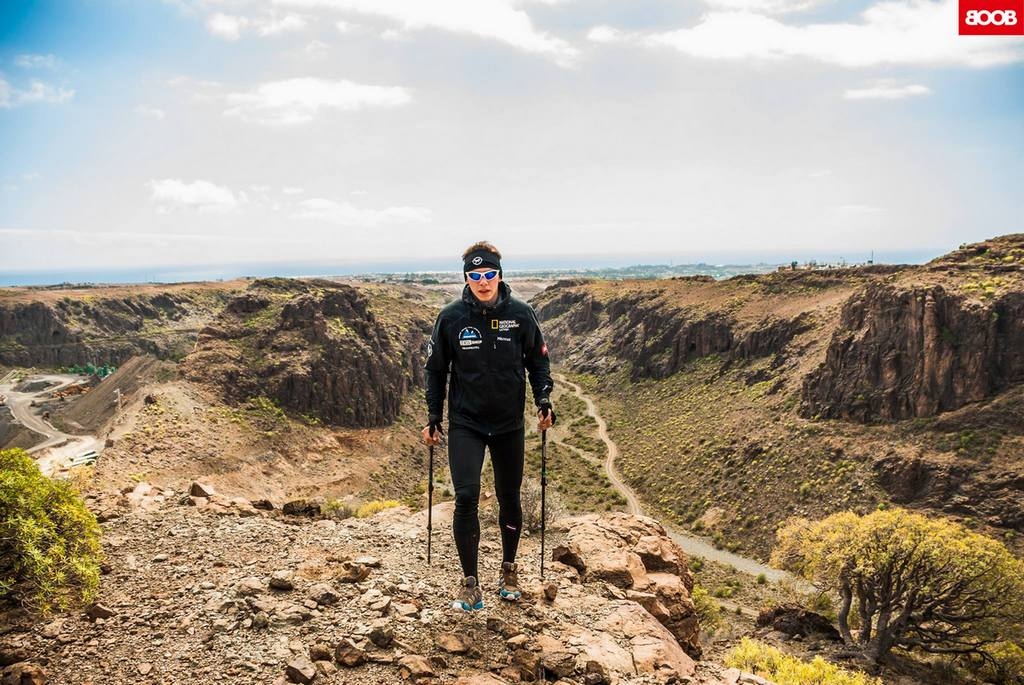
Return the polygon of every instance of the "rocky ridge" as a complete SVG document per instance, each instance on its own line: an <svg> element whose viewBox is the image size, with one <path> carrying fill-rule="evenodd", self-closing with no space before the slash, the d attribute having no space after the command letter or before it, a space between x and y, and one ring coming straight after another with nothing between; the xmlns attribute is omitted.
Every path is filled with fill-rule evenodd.
<svg viewBox="0 0 1024 685"><path fill-rule="evenodd" d="M621 449L623 473L657 513L715 538L720 545L769 554L774 527L790 516L821 517L841 509L865 511L890 503L927 507L981 525L1019 551L1024 524L1021 472L1024 442L1024 234L1012 234L969 245L920 266L881 266L780 272L715 281L705 277L651 281L564 281L534 299L554 360L580 376L576 379L599 397ZM714 506L723 514L705 527L706 513ZM715 501L707 497L705 482L716 488ZM752 495L760 501L755 511L746 502Z"/></svg>
<svg viewBox="0 0 1024 685"><path fill-rule="evenodd" d="M200 330L195 351L181 362L182 373L187 379L215 387L230 401L239 402L264 395L280 406L330 425L354 427L382 426L393 421L400 411L402 399L415 388L423 387L423 357L432 322L432 310L407 293L365 285L358 287L327 280L260 279L229 303L211 324Z"/></svg>
<svg viewBox="0 0 1024 685"><path fill-rule="evenodd" d="M801 415L845 418L862 422L931 416L991 397L1024 380L1024 234L1014 234L967 246L919 267L882 265L814 271L781 271L764 275L738 276L717 283L708 277L680 278L667 281L628 281L614 285L590 281L563 281L539 296L534 304L550 338L553 358L577 372L603 374L626 362L633 379L669 377L690 360L713 355L737 364L768 357L773 369L791 372L785 382L800 391Z"/></svg>
<svg viewBox="0 0 1024 685"><path fill-rule="evenodd" d="M0 661L5 677L21 683L139 682L456 683L475 685L556 680L564 685L634 683L728 683L764 681L690 658L682 646L699 651L686 558L653 519L622 514L564 519L548 533L564 562L548 561L543 581L536 572L537 540L525 536L519 552L522 601L502 602L495 593L500 547L485 539L480 550L486 610L467 615L447 607L458 578L455 552L442 504L434 514L433 567L425 566L425 513L398 507L365 519L304 519L256 507L248 500L223 496L197 482L185 494L140 483L117 492L92 493L86 500L101 521L106 559L97 602L81 611L38 620L13 611L5 615L0 640Z"/></svg>
<svg viewBox="0 0 1024 685"><path fill-rule="evenodd" d="M149 286L145 285L55 289L17 288L4 289L0 305L0 365L27 367L57 367L92 362L118 365L136 354L149 354L164 359L178 359L192 349L196 331L214 316L244 283L233 282Z"/></svg>

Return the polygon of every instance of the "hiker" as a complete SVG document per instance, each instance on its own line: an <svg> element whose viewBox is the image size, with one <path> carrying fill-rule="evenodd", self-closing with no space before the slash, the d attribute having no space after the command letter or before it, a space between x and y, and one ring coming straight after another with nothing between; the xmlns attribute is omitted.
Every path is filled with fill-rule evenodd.
<svg viewBox="0 0 1024 685"><path fill-rule="evenodd" d="M528 374L541 432L554 425L556 417L549 397L553 386L547 349L534 311L528 304L512 296L510 287L502 279L501 254L490 242L477 242L463 253L464 286L461 298L446 305L438 315L427 348L426 391L429 419L422 433L425 444L440 444L446 379L450 376L448 395L448 462L456 497L452 526L463 574L458 599L452 604L468 612L484 608L478 581L478 550L480 533L478 505L485 446L490 449L503 551L498 593L503 599L514 601L520 599L515 558L522 526L520 491L524 464L526 370Z"/></svg>

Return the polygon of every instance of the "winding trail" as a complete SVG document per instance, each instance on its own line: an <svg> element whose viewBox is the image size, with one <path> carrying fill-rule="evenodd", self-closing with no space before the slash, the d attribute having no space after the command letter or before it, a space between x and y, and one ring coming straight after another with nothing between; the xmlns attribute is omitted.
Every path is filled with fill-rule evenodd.
<svg viewBox="0 0 1024 685"><path fill-rule="evenodd" d="M709 540L682 531L670 524L661 521L670 536L688 554L702 557L720 563L733 566L738 570L755 576L762 574L769 580L775 582L786 580L801 585L800 581L787 572L769 566L750 558L717 548ZM593 400L584 394L581 388L560 374L555 374L556 379L571 391L585 403L588 415L596 421L598 428L598 436L606 446L606 457L603 465L613 486L626 498L629 513L636 515L644 515L639 498L629 485L625 483L615 469L615 460L619 455L618 447L608 434L606 421L600 415Z"/></svg>

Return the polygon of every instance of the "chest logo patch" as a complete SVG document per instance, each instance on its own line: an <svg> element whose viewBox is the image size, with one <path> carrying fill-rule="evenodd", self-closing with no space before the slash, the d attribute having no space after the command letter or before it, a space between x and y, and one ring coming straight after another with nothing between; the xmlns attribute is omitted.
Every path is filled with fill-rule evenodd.
<svg viewBox="0 0 1024 685"><path fill-rule="evenodd" d="M479 330L474 327L465 327L458 334L459 345L464 349L470 349L479 347L482 343L482 336Z"/></svg>
<svg viewBox="0 0 1024 685"><path fill-rule="evenodd" d="M514 319L508 320L490 319L490 329L505 332L521 327L519 321Z"/></svg>

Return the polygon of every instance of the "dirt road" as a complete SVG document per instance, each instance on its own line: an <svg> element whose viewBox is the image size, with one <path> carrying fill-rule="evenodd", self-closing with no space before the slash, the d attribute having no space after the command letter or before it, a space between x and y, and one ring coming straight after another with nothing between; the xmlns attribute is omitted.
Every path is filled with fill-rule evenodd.
<svg viewBox="0 0 1024 685"><path fill-rule="evenodd" d="M40 470L46 475L52 475L66 466L74 456L93 450L98 453L102 450L103 442L95 436L79 436L63 433L44 420L41 415L32 406L32 402L77 381L83 380L83 376L68 374L35 374L24 379L31 381L46 380L57 384L37 391L21 392L12 389L21 382L15 381L13 372L6 375L0 385L0 393L6 397L6 403L15 419L27 428L42 436L44 439L26 451L35 457Z"/></svg>
<svg viewBox="0 0 1024 685"><path fill-rule="evenodd" d="M764 574L767 579L772 581L795 580L789 573L763 564L758 561L717 548L708 540L679 530L669 524L662 522L669 534L688 554L699 556L720 563L733 566L740 571L754 575ZM579 386L558 373L557 380L579 397L586 404L587 412L597 423L599 437L606 446L605 469L610 480L616 489L620 491L626 499L629 513L642 515L643 511L639 497L621 478L615 468L615 461L619 454L619 449L608 433L606 422L600 415L593 400L584 394Z"/></svg>

